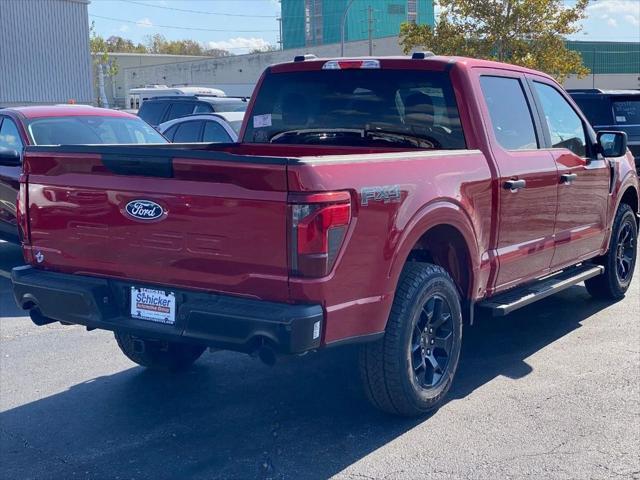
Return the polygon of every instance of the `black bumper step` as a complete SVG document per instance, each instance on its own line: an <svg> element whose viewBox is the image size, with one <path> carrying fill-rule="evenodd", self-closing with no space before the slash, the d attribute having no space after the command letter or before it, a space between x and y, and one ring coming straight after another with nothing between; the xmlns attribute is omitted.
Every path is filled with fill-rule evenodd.
<svg viewBox="0 0 640 480"><path fill-rule="evenodd" d="M590 278L600 275L604 272L604 267L598 265L586 264L579 266L570 268L522 287L514 289L490 298L477 304L479 308L490 310L493 316L504 316L520 308L559 292Z"/></svg>

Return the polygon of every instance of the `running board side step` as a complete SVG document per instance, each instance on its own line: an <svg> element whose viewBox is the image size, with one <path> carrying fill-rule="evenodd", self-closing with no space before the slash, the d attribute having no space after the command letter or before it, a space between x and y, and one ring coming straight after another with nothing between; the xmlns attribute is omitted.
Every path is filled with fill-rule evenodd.
<svg viewBox="0 0 640 480"><path fill-rule="evenodd" d="M565 270L524 286L497 295L477 304L477 307L491 311L493 316L505 316L513 311L566 289L583 281L602 274L604 271L604 266L589 264L575 267Z"/></svg>

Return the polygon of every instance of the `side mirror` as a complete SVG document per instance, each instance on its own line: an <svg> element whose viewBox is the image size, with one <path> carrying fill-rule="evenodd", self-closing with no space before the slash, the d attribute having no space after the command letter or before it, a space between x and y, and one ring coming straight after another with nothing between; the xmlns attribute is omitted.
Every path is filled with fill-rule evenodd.
<svg viewBox="0 0 640 480"><path fill-rule="evenodd" d="M3 148L0 147L0 166L21 166L21 157L20 153L16 150Z"/></svg>
<svg viewBox="0 0 640 480"><path fill-rule="evenodd" d="M627 150L627 133L620 131L601 131L597 133L597 141L599 152L605 157L620 157L625 155Z"/></svg>

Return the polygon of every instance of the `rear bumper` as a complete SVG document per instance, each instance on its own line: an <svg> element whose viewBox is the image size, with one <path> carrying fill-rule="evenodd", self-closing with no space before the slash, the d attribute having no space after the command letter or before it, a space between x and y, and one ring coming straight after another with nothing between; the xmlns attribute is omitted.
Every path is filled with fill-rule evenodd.
<svg viewBox="0 0 640 480"><path fill-rule="evenodd" d="M323 330L323 308L319 305L294 305L167 288L176 294L176 321L174 325L166 325L144 320L133 319L128 315L130 304L129 292L131 286L164 289L159 287L88 276L55 273L24 266L12 269L12 278L14 294L18 306L30 311L35 324L45 324L50 319L100 329L124 331L143 338L199 343L214 347L251 353L266 340L278 353L300 353L318 348L321 341L320 334Z"/></svg>

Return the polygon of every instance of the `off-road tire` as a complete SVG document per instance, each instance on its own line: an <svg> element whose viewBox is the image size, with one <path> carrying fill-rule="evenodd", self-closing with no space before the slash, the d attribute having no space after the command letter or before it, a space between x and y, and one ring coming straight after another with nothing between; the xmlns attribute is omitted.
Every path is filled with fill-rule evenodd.
<svg viewBox="0 0 640 480"><path fill-rule="evenodd" d="M462 316L459 294L453 281L447 272L441 267L425 263L408 263L404 268L400 278L383 339L363 345L360 354L359 363L361 376L365 392L370 402L380 410L396 415L407 416L423 415L439 407L450 388L458 365L462 338ZM432 388L425 388L421 386L414 367L412 353L413 338L416 334L415 328L421 320L428 302L435 297L447 301L451 317L452 349L446 367L439 383Z"/></svg>
<svg viewBox="0 0 640 480"><path fill-rule="evenodd" d="M603 274L592 278L585 281L585 285L589 293L596 298L610 300L618 300L623 298L632 280L637 254L637 240L638 228L635 214L632 208L627 204L621 204L616 213L613 223L609 248L608 252L603 256L598 258L596 261L605 267ZM629 275L622 280L618 271L618 250L621 239L621 234L626 227L632 236L633 251L632 256Z"/></svg>
<svg viewBox="0 0 640 480"><path fill-rule="evenodd" d="M182 343L140 339L124 332L114 332L114 336L121 351L132 361L142 366L150 369L167 371L172 372L178 372L186 370L191 367L196 360L202 355L206 348L205 346ZM143 342L144 347L142 351L134 349L135 341Z"/></svg>

